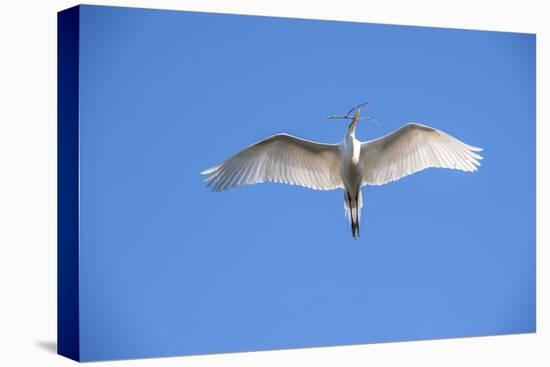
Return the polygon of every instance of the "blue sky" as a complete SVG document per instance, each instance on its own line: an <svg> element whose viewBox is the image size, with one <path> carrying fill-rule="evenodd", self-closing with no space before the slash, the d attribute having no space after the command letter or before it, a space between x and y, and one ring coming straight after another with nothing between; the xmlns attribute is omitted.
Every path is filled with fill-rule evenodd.
<svg viewBox="0 0 550 367"><path fill-rule="evenodd" d="M84 6L81 10L80 139L81 175L81 339L83 360L252 350L528 332L535 331L535 35L180 12ZM412 121L442 129L467 143L484 148L482 168L474 174L445 170L428 170L381 187L365 187L360 241L353 240L343 211L343 191L322 192L275 184L248 186L221 193L208 192L199 173L254 142L280 131L332 144L342 140L345 122L325 119L326 115L343 113L365 100L378 106L371 112L384 126L361 123L356 134L361 141L376 138Z"/></svg>

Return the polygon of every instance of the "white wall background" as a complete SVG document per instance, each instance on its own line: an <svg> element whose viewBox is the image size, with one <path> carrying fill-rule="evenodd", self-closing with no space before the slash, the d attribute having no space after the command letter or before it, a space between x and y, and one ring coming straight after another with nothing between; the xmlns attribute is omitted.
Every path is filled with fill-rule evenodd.
<svg viewBox="0 0 550 367"><path fill-rule="evenodd" d="M34 1L2 2L0 17L0 366L56 366L75 365L72 361L55 355L56 325L56 12L78 3L64 0ZM303 365L388 366L411 365L434 366L474 366L478 365L529 366L550 365L550 349L548 280L549 268L548 194L543 188L548 186L549 118L549 102L550 33L543 1L471 1L386 0L373 2L365 0L312 1L308 0L259 0L217 1L213 0L165 1L112 1L92 2L100 4L325 19L537 33L538 177L538 328L537 334L323 348L109 362L93 364L100 366L264 366Z"/></svg>

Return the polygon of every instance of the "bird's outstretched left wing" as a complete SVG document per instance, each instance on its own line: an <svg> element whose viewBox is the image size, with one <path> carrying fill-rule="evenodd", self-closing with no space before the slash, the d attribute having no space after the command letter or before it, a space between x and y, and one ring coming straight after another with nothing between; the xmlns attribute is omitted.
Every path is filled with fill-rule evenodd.
<svg viewBox="0 0 550 367"><path fill-rule="evenodd" d="M363 185L381 185L425 169L430 167L455 169L469 172L476 171L482 157L475 153L481 149L464 143L444 132L421 124L410 123L383 137L363 143L361 147L361 161L363 168Z"/></svg>
<svg viewBox="0 0 550 367"><path fill-rule="evenodd" d="M331 190L344 186L340 177L340 161L337 145L316 143L286 134L277 134L260 141L244 149L219 165L201 172L208 177L204 180L213 191L222 191L233 187L264 182L272 182L292 184L318 190Z"/></svg>

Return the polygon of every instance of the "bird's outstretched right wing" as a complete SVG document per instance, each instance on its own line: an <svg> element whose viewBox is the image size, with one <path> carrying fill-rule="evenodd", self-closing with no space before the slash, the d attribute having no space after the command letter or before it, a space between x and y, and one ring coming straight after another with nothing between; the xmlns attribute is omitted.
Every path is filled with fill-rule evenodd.
<svg viewBox="0 0 550 367"><path fill-rule="evenodd" d="M430 167L455 169L469 172L476 171L482 157L476 153L482 149L464 143L444 132L427 126L415 123L410 123L383 137L363 143L361 147L361 159L363 167L363 185L381 185L425 169Z"/></svg>
<svg viewBox="0 0 550 367"><path fill-rule="evenodd" d="M340 175L340 161L337 145L317 143L286 134L277 134L260 141L246 148L220 164L202 172L206 177L205 181L213 191L221 191L238 186L266 182L285 183L318 190L330 190L344 187Z"/></svg>

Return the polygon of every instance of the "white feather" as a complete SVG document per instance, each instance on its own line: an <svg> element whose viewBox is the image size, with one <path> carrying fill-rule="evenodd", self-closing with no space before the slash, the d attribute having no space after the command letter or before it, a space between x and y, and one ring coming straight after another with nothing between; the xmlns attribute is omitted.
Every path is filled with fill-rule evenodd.
<svg viewBox="0 0 550 367"><path fill-rule="evenodd" d="M338 145L317 143L286 134L277 134L256 143L244 149L222 163L201 173L207 176L205 180L213 191L221 191L238 186L264 182L276 182L303 186L307 188L319 190L329 190L341 188L343 184L340 175L340 162L338 150Z"/></svg>
<svg viewBox="0 0 550 367"><path fill-rule="evenodd" d="M442 131L420 124L410 123L383 137L363 143L361 147L361 163L363 167L363 185L382 185L430 167L454 169L470 172L476 171L480 165L479 160L484 159L477 152L483 149L468 145Z"/></svg>

